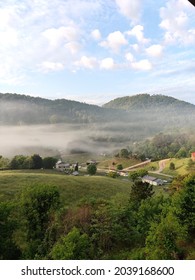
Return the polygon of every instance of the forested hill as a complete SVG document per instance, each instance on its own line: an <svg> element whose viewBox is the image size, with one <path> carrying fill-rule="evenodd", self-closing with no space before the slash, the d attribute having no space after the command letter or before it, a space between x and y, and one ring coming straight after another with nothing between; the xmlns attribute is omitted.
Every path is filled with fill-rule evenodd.
<svg viewBox="0 0 195 280"><path fill-rule="evenodd" d="M142 110L146 111L148 110L152 111L159 110L169 110L170 112L174 110L175 111L179 110L181 114L183 110L189 112L187 113L194 112L195 114L195 105L193 105L187 102L176 99L172 97L161 95L137 94L139 95L122 97L113 100L104 105L105 108L110 108L128 110L126 111Z"/></svg>
<svg viewBox="0 0 195 280"><path fill-rule="evenodd" d="M95 139L99 141L103 139L107 143L113 142L136 141L148 137L153 136L157 133L162 132L166 130L179 129L179 130L194 127L195 119L195 105L166 96L160 95L139 94L134 96L119 98L109 102L102 107L64 99L50 100L42 98L16 94L0 94L0 125L20 125L43 124L73 124L84 125L89 124L90 130L95 130Z"/></svg>
<svg viewBox="0 0 195 280"><path fill-rule="evenodd" d="M108 121L114 118L117 119L121 117L120 111L118 110L104 108L97 106L79 102L64 99L50 100L38 97L33 97L25 95L5 93L7 94L0 93L0 125L30 124L67 123L87 123L100 122L106 120Z"/></svg>

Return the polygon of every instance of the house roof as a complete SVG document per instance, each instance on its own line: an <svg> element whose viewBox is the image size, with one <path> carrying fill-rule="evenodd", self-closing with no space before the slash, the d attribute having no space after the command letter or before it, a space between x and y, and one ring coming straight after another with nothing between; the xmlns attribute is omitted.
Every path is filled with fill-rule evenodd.
<svg viewBox="0 0 195 280"><path fill-rule="evenodd" d="M142 178L142 179L146 180L155 181L157 178L150 176L147 175Z"/></svg>

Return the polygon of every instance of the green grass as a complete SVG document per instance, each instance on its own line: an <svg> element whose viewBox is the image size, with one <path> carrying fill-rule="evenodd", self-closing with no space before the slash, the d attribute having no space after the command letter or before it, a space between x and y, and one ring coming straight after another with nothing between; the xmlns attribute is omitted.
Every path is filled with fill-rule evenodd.
<svg viewBox="0 0 195 280"><path fill-rule="evenodd" d="M189 172L186 168L188 164L190 158L186 158L178 159L172 158L174 159L170 159L169 163L168 161L165 168L162 173L174 176L183 175L188 174ZM169 166L172 161L175 165L175 170L171 170L170 171Z"/></svg>
<svg viewBox="0 0 195 280"><path fill-rule="evenodd" d="M109 167L112 167L117 168L118 163L119 164L122 164L123 168L126 168L134 165L140 163L140 160L135 159L133 158L129 159L123 158L115 157L113 158L104 160L99 163L97 167L101 169L101 168L104 169L109 169ZM115 165L113 166L112 164L114 161Z"/></svg>
<svg viewBox="0 0 195 280"><path fill-rule="evenodd" d="M60 192L63 203L64 201L64 206L72 206L77 204L80 200L93 198L96 199L100 198L105 199L112 199L119 194L124 195L124 198L128 199L130 190L131 183L119 180L101 176L80 176L76 177L67 175L53 171L24 171L0 171L0 201L13 199L21 190L27 186L37 184L43 184L54 185L59 187Z"/></svg>

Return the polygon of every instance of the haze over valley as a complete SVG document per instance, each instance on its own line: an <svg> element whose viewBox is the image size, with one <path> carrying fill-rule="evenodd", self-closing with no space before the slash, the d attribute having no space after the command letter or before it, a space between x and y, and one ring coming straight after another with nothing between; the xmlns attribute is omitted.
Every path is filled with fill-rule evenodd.
<svg viewBox="0 0 195 280"><path fill-rule="evenodd" d="M16 154L30 154L38 152L44 155L56 155L87 152L93 154L112 153L123 147L133 144L135 142L150 138L156 134L162 132L169 132L173 133L185 131L193 125L195 120L195 105L166 96L158 95L141 94L129 97L120 98L113 100L101 107L63 99L55 100L51 100L40 98L34 98L26 95L8 94L0 94L0 125L1 141L0 154L7 156L12 156Z"/></svg>

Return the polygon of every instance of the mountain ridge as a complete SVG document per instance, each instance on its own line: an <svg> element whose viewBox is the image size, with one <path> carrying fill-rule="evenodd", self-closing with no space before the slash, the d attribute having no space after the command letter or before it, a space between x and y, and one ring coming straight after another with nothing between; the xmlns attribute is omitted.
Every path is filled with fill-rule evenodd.
<svg viewBox="0 0 195 280"><path fill-rule="evenodd" d="M146 93L144 94L140 94L129 96L120 97L110 101L103 105L103 107L108 108L129 110L140 109L151 109L151 106L157 105L161 107L166 105L167 106L174 106L184 107L188 106L195 109L195 105L191 103L181 100L177 99L173 97L159 94L157 94L151 95Z"/></svg>

